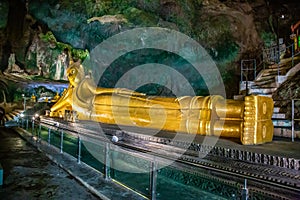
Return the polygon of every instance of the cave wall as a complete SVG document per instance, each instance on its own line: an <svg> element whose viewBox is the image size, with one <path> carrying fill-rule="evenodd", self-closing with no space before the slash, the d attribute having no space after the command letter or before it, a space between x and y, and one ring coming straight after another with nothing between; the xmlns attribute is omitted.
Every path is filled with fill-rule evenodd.
<svg viewBox="0 0 300 200"><path fill-rule="evenodd" d="M0 8L3 14L0 19L0 30L1 46L0 50L1 60L1 71L6 70L9 57L11 53L15 53L17 65L31 75L42 75L48 78L55 79L56 65L61 55L67 54L68 59L85 59L93 48L107 38L120 32L138 27L157 26L178 30L199 42L210 54L216 62L225 83L227 93L229 97L237 93L239 80L239 62L241 58L255 58L263 47L272 45L275 41L278 28L281 35L287 35L290 24L296 21L299 7L295 1L284 1L246 0L188 0L184 1L174 0L106 0L102 1L96 0L79 0L75 1L57 0L44 1L36 0L25 1L17 0L1 1ZM124 71L128 66L128 62L137 63L141 62L128 54L128 60L122 60L115 64L117 71ZM92 17L100 17L106 15L119 16L114 20L109 22L98 20ZM276 16L282 13L288 13L287 18L279 23L276 23ZM148 61L157 60L157 53L148 52ZM199 90L204 89L203 84L195 82ZM118 76L112 73L110 79L118 79ZM172 62L181 64L177 59ZM110 84L104 81L103 86ZM186 76L193 76L192 73Z"/></svg>

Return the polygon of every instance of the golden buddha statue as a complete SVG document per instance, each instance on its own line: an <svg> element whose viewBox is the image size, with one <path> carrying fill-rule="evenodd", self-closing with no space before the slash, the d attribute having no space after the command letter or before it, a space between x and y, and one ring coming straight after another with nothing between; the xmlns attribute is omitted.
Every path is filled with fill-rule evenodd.
<svg viewBox="0 0 300 200"><path fill-rule="evenodd" d="M36 102L36 97L33 93L31 97L31 102L35 102L34 103Z"/></svg>
<svg viewBox="0 0 300 200"><path fill-rule="evenodd" d="M58 101L58 100L60 97L58 92L56 92L55 96L51 99L51 103L52 101L53 103Z"/></svg>
<svg viewBox="0 0 300 200"><path fill-rule="evenodd" d="M249 96L245 97L245 101L231 100L227 100L222 97L217 95L204 97L198 96L186 96L177 98L167 97L145 96L147 95L126 89L116 88L103 88L97 87L91 77L85 77L83 67L78 63L73 63L67 70L68 79L70 84L68 88L54 105L51 109L50 117L58 117L67 110L71 110L76 111L79 120L92 120L104 123L132 126L196 134L216 136L240 138L242 144L259 144L272 141L273 133L273 126L271 118L273 111L273 102L271 98L260 96Z"/></svg>

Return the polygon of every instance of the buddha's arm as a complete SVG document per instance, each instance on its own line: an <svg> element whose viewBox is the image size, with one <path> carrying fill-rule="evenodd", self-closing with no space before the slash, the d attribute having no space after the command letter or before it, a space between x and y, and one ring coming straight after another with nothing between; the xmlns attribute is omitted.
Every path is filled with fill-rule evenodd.
<svg viewBox="0 0 300 200"><path fill-rule="evenodd" d="M51 109L51 112L57 111L68 106L70 104L69 99L72 95L72 90L71 92L72 88L70 86L62 97L60 97L60 99L51 107L50 111Z"/></svg>
<svg viewBox="0 0 300 200"><path fill-rule="evenodd" d="M89 85L89 90L93 93L97 95L106 94L117 94L121 95L138 96L147 96L143 93L141 93L126 89L122 88L106 88L96 87L90 84Z"/></svg>

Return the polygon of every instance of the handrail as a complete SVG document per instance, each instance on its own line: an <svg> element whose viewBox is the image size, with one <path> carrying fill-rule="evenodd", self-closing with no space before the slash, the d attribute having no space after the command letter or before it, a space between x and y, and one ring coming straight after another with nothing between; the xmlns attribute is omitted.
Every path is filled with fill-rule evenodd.
<svg viewBox="0 0 300 200"><path fill-rule="evenodd" d="M111 166L110 164L112 157L110 151L116 151L125 153L131 152L133 156L142 159L147 160L150 164L149 168L150 178L149 188L151 189L149 196L145 197L141 191L134 191L139 195L145 198L156 199L157 171L158 160L162 162L166 162L167 158L161 157L160 159L156 159L152 156L146 156L147 152L134 153L131 151L137 150L132 147L127 145L126 147L120 143L116 143L112 142L102 135L98 133L96 133L92 130L88 131L88 130L69 128L68 124L60 123L53 123L53 121L45 120L41 120L31 119L32 127L31 133L34 135L35 124L40 126L37 132L37 142L40 138L41 126L48 128L48 144L51 145L50 138L51 130L57 130L60 134L60 143L59 147L60 153L64 153L63 149L64 145L64 132L71 135L77 137L77 163L80 164L82 155L82 137L88 137L92 139L96 139L104 143L104 147L105 151L104 156L105 156L104 161L104 171L99 172L103 175L106 180L112 179L110 170ZM80 134L80 132L84 132L84 135ZM118 148L119 146L124 148ZM115 179L114 181L118 183Z"/></svg>
<svg viewBox="0 0 300 200"><path fill-rule="evenodd" d="M274 60L272 61L278 65L277 72L278 70L278 76L280 73L280 57L278 58L282 52L286 52L287 51L291 52L291 66L292 68L295 64L295 57L299 55L300 55L300 51L296 52L295 53L294 48L295 42L294 42L287 45L280 45L278 50L278 46L273 46L269 48L266 48L262 49L262 52L258 54L255 58L249 59L241 59L240 65L241 73L241 83L243 80L243 71L245 71L245 69L243 69L243 62L253 60L255 60L255 69L250 69L253 70L254 70L254 78L253 82L256 78L256 75L260 73L261 71L265 69L265 64L268 63L269 59L267 59L265 55L267 51L268 52L273 52L272 55L274 55Z"/></svg>
<svg viewBox="0 0 300 200"><path fill-rule="evenodd" d="M295 130L294 125L295 121L300 121L300 119L295 119L295 101L300 101L300 99L292 99L292 142L294 142L295 135L295 131L294 128Z"/></svg>
<svg viewBox="0 0 300 200"><path fill-rule="evenodd" d="M291 123L292 135L291 133L292 142L294 142L295 138L295 121L300 121L300 118L298 119L295 118L295 101L300 101L300 99L282 99L278 100L274 99L274 101L279 101L281 102L286 101L290 101L291 103L291 110L292 108L291 114L292 114L291 119Z"/></svg>
<svg viewBox="0 0 300 200"><path fill-rule="evenodd" d="M147 168L149 175L149 188L148 195L137 189L134 189L133 191L144 198L154 200L157 198L157 190L158 168L159 164L163 163L167 163L171 161L180 162L178 163L187 164L186 160L182 159L177 160L177 157L172 154L162 154L150 151L152 149L143 148L140 146L135 146L122 142L116 142L109 140L105 137L101 137L98 133L92 134L88 132L85 128L84 134L91 138L96 138L100 141L104 143L104 169L100 172L106 180L112 180L117 183L123 186L128 187L124 183L117 181L119 180L111 178L111 161L113 158L111 154L112 151L118 151L116 152L126 153L130 152L130 156L131 155L137 158L143 159L149 162L149 168ZM64 132L78 137L77 144L77 161L79 165L80 163L82 147L81 149L82 141L81 142L82 136L80 133L82 129L75 129L72 127L69 128L67 122L66 124L62 123L57 124L53 121L47 120L40 120L32 119L32 128L31 132L34 136L35 123L39 125L39 129L37 131L37 141L39 140L41 133L41 126L48 128L48 144L50 145L50 139L51 130L57 130L60 134L60 153L63 153L63 148ZM222 171L216 168L209 167L200 165L198 162L197 165L193 164L191 166L200 166L204 169L213 169L219 172ZM238 191L241 187L238 184L236 188Z"/></svg>

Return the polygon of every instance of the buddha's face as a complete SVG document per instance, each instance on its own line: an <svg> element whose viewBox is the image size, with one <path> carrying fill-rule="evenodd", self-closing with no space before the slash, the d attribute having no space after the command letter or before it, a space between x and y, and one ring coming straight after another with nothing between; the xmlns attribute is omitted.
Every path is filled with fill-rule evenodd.
<svg viewBox="0 0 300 200"><path fill-rule="evenodd" d="M68 79L71 85L76 86L77 86L81 79L81 76L77 67L73 65L74 66L70 66L67 70L67 73Z"/></svg>

